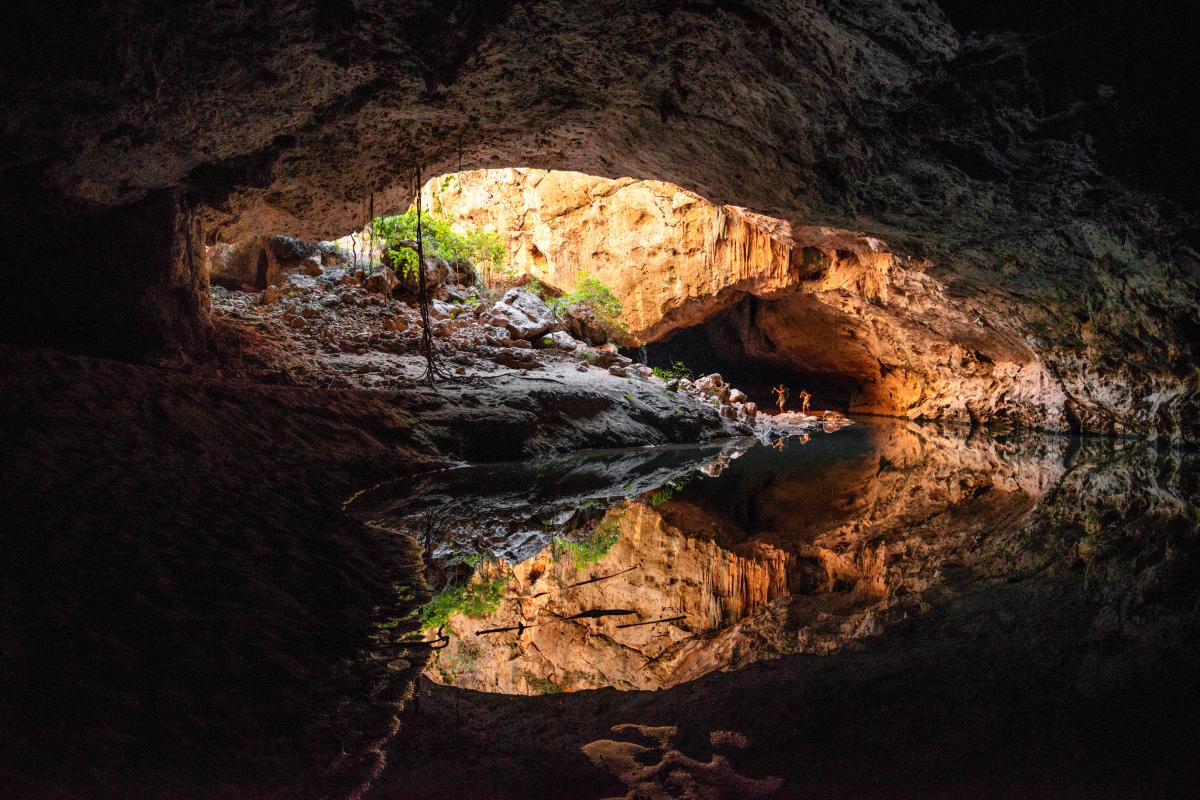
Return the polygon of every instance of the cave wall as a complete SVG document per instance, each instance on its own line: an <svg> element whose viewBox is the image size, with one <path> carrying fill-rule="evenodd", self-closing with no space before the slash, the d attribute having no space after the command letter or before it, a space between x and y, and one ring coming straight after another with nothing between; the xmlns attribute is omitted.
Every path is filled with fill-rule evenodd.
<svg viewBox="0 0 1200 800"><path fill-rule="evenodd" d="M568 171L521 168L460 172L430 180L421 191L425 206L469 227L496 232L506 247L509 270L532 276L560 291L571 291L580 272L586 272L612 289L622 302L622 319L634 339L653 341L711 317L749 295L765 297L796 290L811 292L845 291L883 303L888 299L889 275L897 259L880 240L851 231L822 226L795 224L732 205L718 205L667 181L607 178Z"/></svg>
<svg viewBox="0 0 1200 800"><path fill-rule="evenodd" d="M27 208L17 224L4 224L0 242L7 264L16 265L26 275L37 273L37 287L21 282L19 274L10 274L0 295L0 341L46 345L87 353L136 357L203 348L209 337L209 282L199 217L180 191L164 188L136 201L115 207L80 209L64 219L54 214L30 215Z"/></svg>
<svg viewBox="0 0 1200 800"><path fill-rule="evenodd" d="M1095 320L1089 312L1065 319L1032 293L1047 287L1034 281L1016 296L995 286L968 290L942 259L901 254L888 242L852 230L792 222L730 205L717 205L668 182L600 177L538 168L465 171L428 182L423 191L424 205L466 225L497 232L506 245L511 267L560 289L570 289L580 271L587 271L613 289L623 304L622 318L636 338L655 343L682 329L703 325L715 358L738 366L728 371L761 403L772 405L765 384L779 381L818 390L818 407L833 404L855 412L979 423L1011 423L1051 430L1159 433L1174 439L1192 420L1197 377L1179 351L1152 371L1110 361L1100 326L1113 324L1108 309ZM1156 337L1150 315L1140 315L1137 334L1125 329L1120 346L1145 359ZM1127 278L1084 301L1113 303L1130 289ZM696 369L719 369L703 358L689 363ZM1183 369L1166 366L1184 360Z"/></svg>

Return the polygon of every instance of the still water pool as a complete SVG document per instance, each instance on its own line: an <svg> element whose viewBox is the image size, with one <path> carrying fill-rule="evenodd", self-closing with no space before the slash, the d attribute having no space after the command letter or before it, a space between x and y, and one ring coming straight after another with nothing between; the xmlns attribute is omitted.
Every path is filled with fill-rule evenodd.
<svg viewBox="0 0 1200 800"><path fill-rule="evenodd" d="M715 445L584 452L514 463L456 467L366 492L352 505L352 513L378 528L414 536L426 549L426 579L435 598L420 610L427 638L442 637L425 673L433 681L476 690L514 694L544 694L597 688L658 689L793 653L826 654L860 646L894 626L915 624L931 611L968 598L987 598L989 588L1036 578L1082 599L1098 630L1121 625L1132 609L1162 622L1187 605L1198 525L1196 456L1135 441L1026 434L997 437L959 427L880 420L778 440L773 446L749 438Z"/></svg>

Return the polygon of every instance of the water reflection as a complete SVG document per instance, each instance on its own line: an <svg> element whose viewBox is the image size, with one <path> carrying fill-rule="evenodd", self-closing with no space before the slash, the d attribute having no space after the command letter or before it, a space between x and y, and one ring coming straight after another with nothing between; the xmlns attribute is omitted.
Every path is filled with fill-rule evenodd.
<svg viewBox="0 0 1200 800"><path fill-rule="evenodd" d="M429 628L442 628L450 643L432 658L428 673L434 680L483 691L536 694L610 686L625 689L657 689L788 653L832 653L958 596L1030 574L1060 575L1103 604L1127 604L1127 593L1163 576L1146 572L1164 560L1171 536L1194 535L1197 525L1194 458L1132 442L1041 436L995 438L963 429L888 421L787 439L782 449L749 441L713 446L584 453L519 464L454 469L428 477L420 486L385 487L361 498L353 510L373 524L418 535L426 545L429 583L437 596L422 612Z"/></svg>

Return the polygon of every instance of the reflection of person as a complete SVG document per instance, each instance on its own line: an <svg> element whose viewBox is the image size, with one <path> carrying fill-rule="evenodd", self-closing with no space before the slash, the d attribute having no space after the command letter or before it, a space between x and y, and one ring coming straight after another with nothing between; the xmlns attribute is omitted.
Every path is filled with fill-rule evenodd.
<svg viewBox="0 0 1200 800"><path fill-rule="evenodd" d="M799 437L799 442L801 445L805 445L811 441L811 436L808 434L804 434Z"/></svg>
<svg viewBox="0 0 1200 800"><path fill-rule="evenodd" d="M806 414L808 413L810 404L811 396L806 390L802 390L799 394L801 401L801 411Z"/></svg>
<svg viewBox="0 0 1200 800"><path fill-rule="evenodd" d="M772 447L777 450L784 450L785 437L779 437L773 442Z"/></svg>
<svg viewBox="0 0 1200 800"><path fill-rule="evenodd" d="M780 414L784 412L785 403L788 395L788 391L781 382L780 385L771 389L772 393L776 396Z"/></svg>

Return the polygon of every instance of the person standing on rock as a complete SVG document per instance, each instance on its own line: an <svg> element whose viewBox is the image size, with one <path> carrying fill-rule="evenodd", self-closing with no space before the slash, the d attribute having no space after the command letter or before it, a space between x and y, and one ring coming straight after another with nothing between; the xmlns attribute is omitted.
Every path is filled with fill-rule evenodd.
<svg viewBox="0 0 1200 800"><path fill-rule="evenodd" d="M801 411L805 414L809 414L811 395L806 390L802 390L799 394L802 404Z"/></svg>
<svg viewBox="0 0 1200 800"><path fill-rule="evenodd" d="M772 393L776 396L777 400L776 401L781 415L784 411L785 405L788 394L788 391L782 383L778 386L771 389Z"/></svg>

